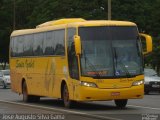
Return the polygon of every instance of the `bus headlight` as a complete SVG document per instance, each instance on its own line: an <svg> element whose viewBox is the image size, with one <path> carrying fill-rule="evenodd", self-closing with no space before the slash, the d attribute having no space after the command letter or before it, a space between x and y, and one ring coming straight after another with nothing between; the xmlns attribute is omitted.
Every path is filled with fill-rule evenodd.
<svg viewBox="0 0 160 120"><path fill-rule="evenodd" d="M97 85L96 84L91 82L87 82L81 81L80 84L81 86L92 87L97 88Z"/></svg>
<svg viewBox="0 0 160 120"><path fill-rule="evenodd" d="M138 86L144 84L144 80L141 80L133 82L132 86Z"/></svg>

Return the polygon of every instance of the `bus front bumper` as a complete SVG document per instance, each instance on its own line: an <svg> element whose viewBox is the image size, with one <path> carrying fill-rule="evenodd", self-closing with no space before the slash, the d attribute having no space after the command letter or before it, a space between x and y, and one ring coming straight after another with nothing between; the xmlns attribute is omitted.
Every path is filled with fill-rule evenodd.
<svg viewBox="0 0 160 120"><path fill-rule="evenodd" d="M129 88L113 89L103 89L95 88L80 86L79 87L78 91L76 91L74 98L74 100L79 101L103 101L107 100L124 99L139 99L143 98L144 94L144 85L141 85L137 86L133 86Z"/></svg>

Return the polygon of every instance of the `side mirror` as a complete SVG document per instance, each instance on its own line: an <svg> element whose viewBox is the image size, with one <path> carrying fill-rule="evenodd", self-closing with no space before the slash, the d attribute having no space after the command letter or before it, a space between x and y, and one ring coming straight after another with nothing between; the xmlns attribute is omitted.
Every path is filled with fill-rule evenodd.
<svg viewBox="0 0 160 120"><path fill-rule="evenodd" d="M143 51L144 56L145 55L151 52L152 52L152 37L146 34L144 34L140 33L141 40L144 40L145 40L146 44L146 51ZM144 39L142 39L142 38L143 38ZM142 41L142 42L143 42L144 41Z"/></svg>
<svg viewBox="0 0 160 120"><path fill-rule="evenodd" d="M76 35L74 35L74 41L75 47L76 55L80 55L81 53L81 43L80 36Z"/></svg>

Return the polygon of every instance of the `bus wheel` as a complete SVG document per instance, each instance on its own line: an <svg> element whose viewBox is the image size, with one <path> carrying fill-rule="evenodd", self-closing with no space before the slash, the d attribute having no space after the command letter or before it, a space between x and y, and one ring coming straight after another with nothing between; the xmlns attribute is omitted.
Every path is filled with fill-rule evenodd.
<svg viewBox="0 0 160 120"><path fill-rule="evenodd" d="M24 102L31 102L31 97L32 96L28 95L28 91L27 87L26 82L24 82L22 87L23 99Z"/></svg>
<svg viewBox="0 0 160 120"><path fill-rule="evenodd" d="M31 97L31 100L29 101L34 102L39 102L40 100L40 96L37 96L33 95L29 97Z"/></svg>
<svg viewBox="0 0 160 120"><path fill-rule="evenodd" d="M27 86L25 81L23 84L22 92L23 94L23 101L26 102L38 102L40 100L40 96L30 95L28 95L28 91Z"/></svg>
<svg viewBox="0 0 160 120"><path fill-rule="evenodd" d="M63 87L63 98L64 106L67 108L71 108L72 106L72 102L69 98L69 93L66 83Z"/></svg>
<svg viewBox="0 0 160 120"><path fill-rule="evenodd" d="M126 99L122 99L124 100L115 100L115 103L117 107L122 109L123 107L124 109L127 104L128 100Z"/></svg>

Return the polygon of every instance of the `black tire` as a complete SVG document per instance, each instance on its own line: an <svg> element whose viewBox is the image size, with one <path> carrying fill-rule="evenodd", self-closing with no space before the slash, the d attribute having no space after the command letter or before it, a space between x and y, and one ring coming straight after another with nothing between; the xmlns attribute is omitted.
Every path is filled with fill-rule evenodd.
<svg viewBox="0 0 160 120"><path fill-rule="evenodd" d="M26 82L24 82L22 87L23 99L24 102L30 102L31 98L29 94L28 96L28 91L27 87Z"/></svg>
<svg viewBox="0 0 160 120"><path fill-rule="evenodd" d="M3 80L3 83L2 88L5 89L6 89L6 86Z"/></svg>
<svg viewBox="0 0 160 120"><path fill-rule="evenodd" d="M63 99L63 102L65 107L68 108L73 108L73 106L74 102L70 100L69 95L69 93L67 85L65 84L63 87L63 97L62 95Z"/></svg>
<svg viewBox="0 0 160 120"><path fill-rule="evenodd" d="M128 100L127 99L123 99L121 100L115 100L115 103L118 108L122 108L121 109L126 107Z"/></svg>
<svg viewBox="0 0 160 120"><path fill-rule="evenodd" d="M40 96L30 95L31 99L30 102L39 102L40 100Z"/></svg>
<svg viewBox="0 0 160 120"><path fill-rule="evenodd" d="M28 94L28 89L26 83L27 82L24 82L22 87L23 99L24 102L37 102L41 99L40 98L39 96L29 95Z"/></svg>

